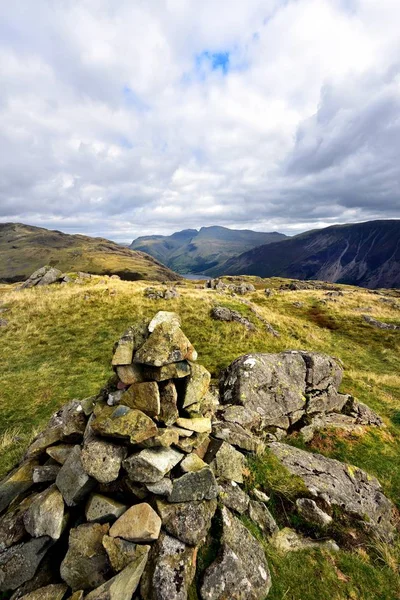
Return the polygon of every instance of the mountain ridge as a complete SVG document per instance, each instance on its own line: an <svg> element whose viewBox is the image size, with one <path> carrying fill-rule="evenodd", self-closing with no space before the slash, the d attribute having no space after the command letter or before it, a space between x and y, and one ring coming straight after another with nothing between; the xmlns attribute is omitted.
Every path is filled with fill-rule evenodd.
<svg viewBox="0 0 400 600"><path fill-rule="evenodd" d="M169 236L155 235L136 238L129 247L134 250L144 251L162 262L172 269L182 273L202 273L210 269L217 268L230 258L250 249L263 244L281 241L287 237L279 232L257 232L250 230L236 230L214 225L207 227L203 227L198 230L194 229L188 229L176 232Z"/></svg>
<svg viewBox="0 0 400 600"><path fill-rule="evenodd" d="M257 275L263 277L279 276L300 279L316 279L356 285L369 288L400 287L400 220L377 220L353 224L335 225L326 228L312 230L284 240L278 244L274 243L257 247L229 260L219 268L213 270L212 275Z"/></svg>

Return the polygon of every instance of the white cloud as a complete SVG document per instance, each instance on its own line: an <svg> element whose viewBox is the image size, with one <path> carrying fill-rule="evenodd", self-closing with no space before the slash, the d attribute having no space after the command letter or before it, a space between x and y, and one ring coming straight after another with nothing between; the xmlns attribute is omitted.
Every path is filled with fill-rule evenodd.
<svg viewBox="0 0 400 600"><path fill-rule="evenodd" d="M128 240L138 235L213 224L292 232L339 222L399 216L400 82L398 65L400 6L397 0L251 0L242 3L229 0L146 0L133 3L127 0L19 0L0 4L0 155L0 218ZM227 71L214 66L229 52Z"/></svg>

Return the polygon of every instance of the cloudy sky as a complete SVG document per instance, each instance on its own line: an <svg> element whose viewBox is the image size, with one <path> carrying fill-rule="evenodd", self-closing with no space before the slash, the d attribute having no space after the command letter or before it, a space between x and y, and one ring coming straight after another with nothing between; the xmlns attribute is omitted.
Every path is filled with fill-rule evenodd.
<svg viewBox="0 0 400 600"><path fill-rule="evenodd" d="M14 221L128 241L142 234L169 233L180 229L214 224L260 230L279 230L289 234L334 223L400 217L400 0L141 0L0 0L0 221Z"/></svg>

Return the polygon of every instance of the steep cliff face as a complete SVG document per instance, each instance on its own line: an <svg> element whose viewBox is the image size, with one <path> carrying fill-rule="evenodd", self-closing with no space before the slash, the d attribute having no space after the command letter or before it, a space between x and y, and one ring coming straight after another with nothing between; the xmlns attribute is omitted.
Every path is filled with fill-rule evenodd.
<svg viewBox="0 0 400 600"><path fill-rule="evenodd" d="M370 288L391 287L400 287L400 220L388 220L336 226L320 230L313 230L286 240L278 244L263 245L228 261L220 268L218 274L239 274L258 275L263 277L278 276L302 279L316 279L357 285Z"/></svg>

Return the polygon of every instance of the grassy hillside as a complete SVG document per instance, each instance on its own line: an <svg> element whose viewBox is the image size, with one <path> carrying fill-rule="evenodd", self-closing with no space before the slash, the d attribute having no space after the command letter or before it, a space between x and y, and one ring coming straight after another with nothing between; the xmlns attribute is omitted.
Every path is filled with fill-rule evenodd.
<svg viewBox="0 0 400 600"><path fill-rule="evenodd" d="M0 225L0 281L6 282L21 281L26 279L36 270L45 265L50 265L67 272L76 271L83 271L95 274L117 274L124 279L131 280L146 279L162 281L180 279L178 276L152 257L140 252L130 250L108 240L80 235L70 235L57 231L53 231L21 224L9 223Z"/></svg>
<svg viewBox="0 0 400 600"><path fill-rule="evenodd" d="M255 247L283 240L286 236L277 232L267 233L248 230L232 230L228 228L216 226L204 227L199 230L184 230L169 236L153 236L141 237L133 241L130 248L136 250L140 250L148 253L179 273L206 273L212 277L216 268L217 269L229 259Z"/></svg>
<svg viewBox="0 0 400 600"><path fill-rule="evenodd" d="M105 285L95 280L81 286L70 285L17 291L10 285L0 286L0 308L8 308L0 316L8 320L8 326L0 329L0 384L1 406L0 441L0 470L3 475L21 457L31 437L44 426L50 415L68 399L86 397L96 392L111 374L110 361L113 343L130 324L163 309L176 311L181 315L183 329L198 351L199 359L217 379L219 371L241 354L252 352L277 352L287 349L303 349L328 353L342 360L346 370L341 391L352 394L380 413L387 426L384 430L372 429L363 436L325 432L315 437L311 449L359 466L379 478L387 494L400 509L400 332L376 330L361 319L364 313L384 321L400 324L399 298L381 295L357 288L342 286L344 295L329 301L324 290L277 291L269 299L264 293L264 287L278 288L283 280L251 278L258 291L246 297L281 335L278 339L268 334L262 324L240 298L210 290L198 289L193 281L179 284L180 297L170 301L144 299L145 282L108 281ZM391 547L371 543L371 551L353 549L332 554L326 551L312 550L282 555L266 544L266 550L273 577L273 586L267 600L399 600L398 556ZM247 316L256 326L256 331L248 331L239 324L212 321L208 313L215 303L231 307ZM251 478L267 478L272 474L265 463L254 461L251 465Z"/></svg>

